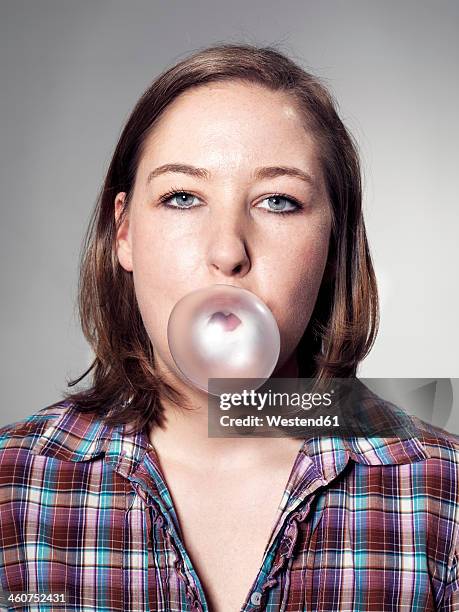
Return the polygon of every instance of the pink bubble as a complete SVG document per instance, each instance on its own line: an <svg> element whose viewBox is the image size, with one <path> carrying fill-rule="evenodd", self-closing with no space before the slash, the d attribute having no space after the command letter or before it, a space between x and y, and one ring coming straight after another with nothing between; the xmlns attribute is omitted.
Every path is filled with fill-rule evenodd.
<svg viewBox="0 0 459 612"><path fill-rule="evenodd" d="M280 349L280 335L276 320L267 305L257 296L249 290L225 284L216 284L189 293L176 303L169 317L167 333L170 351L180 375L188 382L200 389L209 393L209 378L259 379L257 387L270 377L278 361Z"/></svg>

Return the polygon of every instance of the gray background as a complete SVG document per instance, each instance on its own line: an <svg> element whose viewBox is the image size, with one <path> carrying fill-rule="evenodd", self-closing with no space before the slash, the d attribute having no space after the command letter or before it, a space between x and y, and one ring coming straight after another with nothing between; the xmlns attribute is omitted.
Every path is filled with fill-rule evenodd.
<svg viewBox="0 0 459 612"><path fill-rule="evenodd" d="M138 97L161 71L198 48L218 41L273 44L325 80L339 101L341 116L359 142L364 169L365 215L381 296L381 328L374 348L359 370L360 377L459 377L459 364L457 360L459 295L457 274L459 213L457 179L459 131L457 117L458 99L459 3L442 1L370 1L314 2L258 0L225 2L203 1L123 1L3 0L0 5L1 113L0 175L1 179L2 397L0 425L18 420L59 399L68 379L79 375L91 361L91 353L80 330L75 307L79 248L100 186L121 129ZM446 428L459 434L459 409L454 409Z"/></svg>

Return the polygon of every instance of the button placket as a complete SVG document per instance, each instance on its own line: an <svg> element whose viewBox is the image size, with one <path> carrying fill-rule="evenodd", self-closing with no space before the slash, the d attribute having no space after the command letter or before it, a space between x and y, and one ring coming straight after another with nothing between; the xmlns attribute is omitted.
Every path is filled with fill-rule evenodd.
<svg viewBox="0 0 459 612"><path fill-rule="evenodd" d="M181 579L185 586L187 599L192 607L192 610L196 610L199 612L204 612L198 595L189 580L184 570L184 563L182 558L173 542L170 532L166 529L166 535L169 545L174 553L174 566L180 579Z"/></svg>
<svg viewBox="0 0 459 612"><path fill-rule="evenodd" d="M150 491L145 492L138 482L134 481L139 488L139 492L142 496L146 505L151 507L155 515L152 523L160 527L173 553L174 558L173 565L181 582L184 583L186 589L191 589L186 591L186 596L192 607L191 609L199 612L203 612L204 608L201 602L201 598L199 586L199 577L196 578L198 582L195 588L193 572L191 571L193 578L193 582L190 581L187 572L187 565L177 547L173 542L176 537L180 543L180 529L169 515L156 500L152 500ZM146 471L144 467L140 466L139 470L140 478ZM189 591L192 593L191 597L188 596ZM205 602L205 595L203 595L204 599Z"/></svg>
<svg viewBox="0 0 459 612"><path fill-rule="evenodd" d="M163 529L164 527L164 519L162 515L159 512L155 519L155 524L158 528Z"/></svg>
<svg viewBox="0 0 459 612"><path fill-rule="evenodd" d="M196 610L200 612L202 612L202 607L200 602L193 588L188 584L186 588L186 595L187 599L190 603L192 610Z"/></svg>
<svg viewBox="0 0 459 612"><path fill-rule="evenodd" d="M298 523L304 521L308 515L312 503L312 499L310 499L302 510L296 511L291 517L287 525L274 562L271 571L262 587L262 594L268 589L276 585L278 581L277 574L281 571L285 564L293 555L299 532Z"/></svg>
<svg viewBox="0 0 459 612"><path fill-rule="evenodd" d="M186 591L186 597L190 604L190 609L199 612L203 612L203 610L197 594L192 587L184 570L184 563L182 558L173 542L170 531L166 526L166 520L161 511L154 502L148 506L151 513L151 523L162 530L164 536L173 552L174 556L173 564L181 581L184 583Z"/></svg>

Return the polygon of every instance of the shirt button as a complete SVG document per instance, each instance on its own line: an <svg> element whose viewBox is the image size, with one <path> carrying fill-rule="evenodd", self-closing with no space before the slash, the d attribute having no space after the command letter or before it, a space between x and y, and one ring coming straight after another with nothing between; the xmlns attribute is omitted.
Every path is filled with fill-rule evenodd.
<svg viewBox="0 0 459 612"><path fill-rule="evenodd" d="M261 593L259 592L253 592L251 596L251 603L254 605L259 605L261 600Z"/></svg>

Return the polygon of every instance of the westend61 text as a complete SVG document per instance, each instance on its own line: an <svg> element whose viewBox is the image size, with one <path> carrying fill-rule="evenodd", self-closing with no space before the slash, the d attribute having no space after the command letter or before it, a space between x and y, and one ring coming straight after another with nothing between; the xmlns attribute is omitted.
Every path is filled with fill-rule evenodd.
<svg viewBox="0 0 459 612"><path fill-rule="evenodd" d="M270 427L339 427L338 416L320 416L316 418L294 417L290 418L282 417L278 415L274 415L258 416L248 415L244 417L232 417L225 415L220 417L220 425L224 427L262 427L266 424Z"/></svg>

